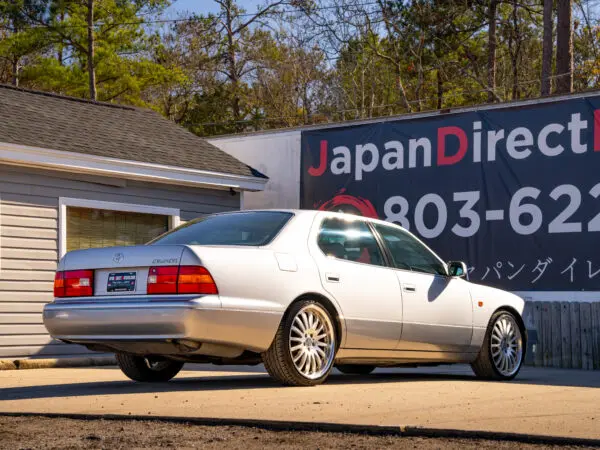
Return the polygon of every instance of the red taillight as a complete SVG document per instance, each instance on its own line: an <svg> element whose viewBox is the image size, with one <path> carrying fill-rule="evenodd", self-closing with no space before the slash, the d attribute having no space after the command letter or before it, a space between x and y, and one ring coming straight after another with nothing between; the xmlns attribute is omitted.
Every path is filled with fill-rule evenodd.
<svg viewBox="0 0 600 450"><path fill-rule="evenodd" d="M78 270L76 271L64 271L56 273L54 285L54 297L72 297L93 296L93 270Z"/></svg>
<svg viewBox="0 0 600 450"><path fill-rule="evenodd" d="M147 284L147 294L172 294L177 293L177 284L178 266L163 266L161 267L151 267L149 270Z"/></svg>
<svg viewBox="0 0 600 450"><path fill-rule="evenodd" d="M56 272L55 276L54 285L54 296L57 297L64 297L65 295L64 282L64 272L60 271Z"/></svg>
<svg viewBox="0 0 600 450"><path fill-rule="evenodd" d="M147 289L147 294L218 294L218 290L213 278L206 268L199 266L164 266L160 267L151 267L148 274Z"/></svg>
<svg viewBox="0 0 600 450"><path fill-rule="evenodd" d="M199 266L181 266L179 271L178 282L178 293L181 294L187 293L210 294L218 294L217 287L211 275L206 268Z"/></svg>

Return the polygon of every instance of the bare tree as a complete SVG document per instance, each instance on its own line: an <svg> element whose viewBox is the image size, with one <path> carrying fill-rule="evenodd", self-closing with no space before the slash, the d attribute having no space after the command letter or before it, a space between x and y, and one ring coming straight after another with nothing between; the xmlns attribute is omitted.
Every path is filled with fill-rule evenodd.
<svg viewBox="0 0 600 450"><path fill-rule="evenodd" d="M490 0L488 11L488 21L489 25L488 36L488 63L487 67L488 83L488 97L487 101L490 103L495 101L496 96L494 95L496 87L496 57L497 39L496 32L498 0Z"/></svg>
<svg viewBox="0 0 600 450"><path fill-rule="evenodd" d="M518 5L514 3L511 16L511 23L512 21L508 42L508 51L510 56L512 67L512 80L513 84L512 89L512 99L514 100L519 98L519 62L522 39L520 32L518 13Z"/></svg>
<svg viewBox="0 0 600 450"><path fill-rule="evenodd" d="M573 89L573 40L572 17L572 0L558 0L557 17L557 38L556 61L556 93L570 93Z"/></svg>
<svg viewBox="0 0 600 450"><path fill-rule="evenodd" d="M95 67L94 62L95 54L94 31L94 0L87 0L87 31L88 35L87 52L87 59L89 83L89 90L90 100L97 101L96 78Z"/></svg>
<svg viewBox="0 0 600 450"><path fill-rule="evenodd" d="M553 0L543 0L543 42L542 61L541 84L541 95L544 96L549 95L551 90L551 77L553 53Z"/></svg>
<svg viewBox="0 0 600 450"><path fill-rule="evenodd" d="M234 121L238 122L243 119L240 94L240 84L243 77L249 72L247 61L242 58L238 57L241 44L245 33L252 24L264 18L276 8L281 5L289 3L285 0L272 1L253 14L242 14L235 0L214 0L221 8L220 20L225 34L225 43L224 58L226 62L225 74L230 81L232 97L231 105Z"/></svg>
<svg viewBox="0 0 600 450"><path fill-rule="evenodd" d="M377 55L382 58L387 60L392 63L395 70L397 89L400 94L405 107L408 112L412 112L412 109L403 83L402 64L405 60L405 56L401 49L401 43L402 31L401 31L397 20L391 15L388 7L384 4L382 0L378 0L378 1L386 31L390 37L394 36L395 38L391 39L391 46L394 51L389 54L383 54L378 47L374 49Z"/></svg>

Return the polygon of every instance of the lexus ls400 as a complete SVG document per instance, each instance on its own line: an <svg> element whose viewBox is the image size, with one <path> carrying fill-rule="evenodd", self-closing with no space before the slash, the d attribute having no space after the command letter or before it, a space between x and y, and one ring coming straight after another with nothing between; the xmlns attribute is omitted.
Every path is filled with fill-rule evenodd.
<svg viewBox="0 0 600 450"><path fill-rule="evenodd" d="M225 364L264 364L270 375L285 385L315 385L324 382L334 366L344 373L366 374L379 367L470 363L476 375L485 379L510 380L518 373L524 359L526 332L521 318L524 301L511 293L467 282L464 262L445 262L417 238L396 224L351 215L320 211L269 210L218 214L192 220L142 246L78 250L67 253L61 260L55 277L54 300L44 308L44 323L52 336L67 343L80 344L95 351L116 353L118 365L127 376L136 381L167 381L176 375L185 362Z"/></svg>

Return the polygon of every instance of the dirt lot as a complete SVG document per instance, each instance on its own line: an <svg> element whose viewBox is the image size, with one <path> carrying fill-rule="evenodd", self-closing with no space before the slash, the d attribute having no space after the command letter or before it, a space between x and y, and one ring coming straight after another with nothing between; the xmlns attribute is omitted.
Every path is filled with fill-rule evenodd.
<svg viewBox="0 0 600 450"><path fill-rule="evenodd" d="M391 447L395 448L446 449L450 448L471 449L504 449L509 448L532 449L560 448L550 446L483 440L461 439L442 439L388 436L372 436L361 434L285 431L270 431L262 429L226 426L205 426L147 421L112 421L98 420L94 421L36 417L0 417L0 449L39 449L58 448L62 449L107 448L113 449L154 448L255 449L329 449L348 448L359 449ZM559 447L563 448L584 448L582 447Z"/></svg>
<svg viewBox="0 0 600 450"><path fill-rule="evenodd" d="M469 366L409 369L378 369L370 376L348 376L336 373L323 385L312 388L296 388L282 387L269 378L261 367L222 367L195 365L186 365L185 370L169 383L136 383L129 380L115 367L0 371L0 413L48 413L163 417L274 421L315 422L352 425L406 427L516 433L575 438L600 439L600 378L597 372L569 370L525 368L515 381L508 383L487 382L475 379Z"/></svg>

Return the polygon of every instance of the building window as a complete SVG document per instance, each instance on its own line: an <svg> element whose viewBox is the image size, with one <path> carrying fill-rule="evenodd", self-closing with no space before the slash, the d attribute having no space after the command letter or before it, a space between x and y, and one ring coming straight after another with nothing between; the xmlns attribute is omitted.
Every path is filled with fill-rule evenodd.
<svg viewBox="0 0 600 450"><path fill-rule="evenodd" d="M116 246L142 245L159 235L179 225L179 209L132 204L68 198L59 198L59 256L62 257L66 252L79 249Z"/></svg>
<svg viewBox="0 0 600 450"><path fill-rule="evenodd" d="M103 247L138 245L144 244L154 238L168 231L169 216L160 215L87 208L67 207L67 216L66 251L81 249Z"/></svg>

